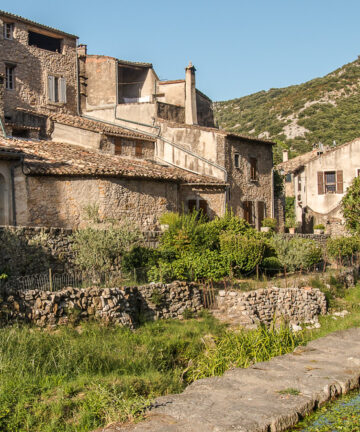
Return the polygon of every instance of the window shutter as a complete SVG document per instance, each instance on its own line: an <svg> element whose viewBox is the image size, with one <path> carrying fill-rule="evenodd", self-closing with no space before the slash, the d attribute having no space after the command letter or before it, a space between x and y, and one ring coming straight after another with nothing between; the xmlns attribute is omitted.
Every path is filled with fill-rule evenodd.
<svg viewBox="0 0 360 432"><path fill-rule="evenodd" d="M63 78L59 78L59 86L60 102L65 103L67 102L66 97L66 79L62 77Z"/></svg>
<svg viewBox="0 0 360 432"><path fill-rule="evenodd" d="M52 102L55 102L55 77L53 76L48 76L48 100Z"/></svg>
<svg viewBox="0 0 360 432"><path fill-rule="evenodd" d="M143 149L142 144L142 142L138 141L136 141L135 148L135 156L137 157L141 157L143 154L142 147Z"/></svg>
<svg viewBox="0 0 360 432"><path fill-rule="evenodd" d="M201 210L204 216L207 216L207 212L208 206L206 201L204 200L199 200L199 210Z"/></svg>
<svg viewBox="0 0 360 432"><path fill-rule="evenodd" d="M196 211L196 200L192 199L189 199L188 202L188 209L191 214L194 211Z"/></svg>
<svg viewBox="0 0 360 432"><path fill-rule="evenodd" d="M341 194L343 193L343 172L344 171L340 170L336 172L336 193Z"/></svg>
<svg viewBox="0 0 360 432"><path fill-rule="evenodd" d="M318 193L319 195L324 194L324 174L323 172L319 172L317 173L318 181Z"/></svg>

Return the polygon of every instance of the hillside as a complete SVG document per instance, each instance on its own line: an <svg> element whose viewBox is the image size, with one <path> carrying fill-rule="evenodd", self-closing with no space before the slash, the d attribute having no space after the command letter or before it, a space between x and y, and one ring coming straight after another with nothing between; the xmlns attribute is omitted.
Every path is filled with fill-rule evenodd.
<svg viewBox="0 0 360 432"><path fill-rule="evenodd" d="M309 151L315 145L320 142L326 145L339 145L360 136L360 55L357 60L348 64L321 78L317 78L302 84L260 92L236 99L214 103L215 115L220 127L233 132L244 133L265 138L269 138L278 142L275 152L275 163L280 162L280 156L282 148L290 148L292 156Z"/></svg>

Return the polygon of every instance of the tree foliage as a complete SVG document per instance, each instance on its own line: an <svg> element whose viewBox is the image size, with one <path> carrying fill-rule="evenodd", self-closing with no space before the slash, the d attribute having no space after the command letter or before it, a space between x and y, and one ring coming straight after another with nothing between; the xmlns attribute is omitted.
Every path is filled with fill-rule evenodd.
<svg viewBox="0 0 360 432"><path fill-rule="evenodd" d="M360 234L360 177L356 177L353 182L351 186L347 189L346 193L342 200L342 211L346 222L346 226L351 232L355 233Z"/></svg>

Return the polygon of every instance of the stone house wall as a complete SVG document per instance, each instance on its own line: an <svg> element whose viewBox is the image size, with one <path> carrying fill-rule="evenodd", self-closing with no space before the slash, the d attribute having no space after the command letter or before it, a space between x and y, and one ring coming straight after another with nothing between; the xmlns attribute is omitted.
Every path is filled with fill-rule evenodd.
<svg viewBox="0 0 360 432"><path fill-rule="evenodd" d="M229 179L231 179L229 191L230 191L229 206L235 213L241 217L245 217L244 210L244 202L248 201L252 203L252 224L259 229L261 225L258 203L260 202L264 203L265 209L264 217L272 217L273 208L272 195L273 184L272 173L272 148L271 144L257 142L256 145L251 141L244 139L227 137L225 150L226 164ZM257 171L256 180L252 180L250 171L251 167L250 162L250 158L255 158L257 161ZM239 168L235 167L235 154L239 154Z"/></svg>
<svg viewBox="0 0 360 432"><path fill-rule="evenodd" d="M12 41L5 39L3 30L4 20L0 13L0 51L2 55L0 62L0 73L5 73L5 65L15 65L15 90L5 90L5 115L14 117L13 111L18 108L35 110L45 107L51 110L57 110L76 114L77 98L76 57L76 37L65 36L61 33L53 32L58 38L62 38L62 52L59 53L28 45L28 33L29 29L37 31L36 25L30 25L21 21L13 20L14 28ZM66 104L48 102L47 85L47 75L66 78ZM38 33L44 33L40 29Z"/></svg>
<svg viewBox="0 0 360 432"><path fill-rule="evenodd" d="M86 289L68 288L54 292L34 290L22 291L17 291L10 289L6 289L0 292L0 323L5 324L16 322L29 322L44 327L79 322L80 320L95 319L108 323L127 326L131 328L137 327L141 322L173 318L183 318L185 311L198 312L203 308L199 289L192 283L188 284L184 282L174 282L166 285L161 283L135 287L92 288Z"/></svg>
<svg viewBox="0 0 360 432"><path fill-rule="evenodd" d="M142 230L154 230L158 225L158 217L168 211L177 211L179 207L178 185L174 183L139 179L87 177L45 176L24 176L19 174L15 196L18 215L17 222L21 225L72 228L82 227L87 221L85 207L95 203L99 206L100 217L119 220L126 219L132 222Z"/></svg>
<svg viewBox="0 0 360 432"><path fill-rule="evenodd" d="M216 298L218 309L216 315L225 320L252 327L261 322L268 325L272 323L274 318L278 320L284 319L292 324L298 324L304 322L310 322L317 319L318 314L326 314L327 308L325 294L318 289L308 288L274 288L263 289L247 292L221 290Z"/></svg>

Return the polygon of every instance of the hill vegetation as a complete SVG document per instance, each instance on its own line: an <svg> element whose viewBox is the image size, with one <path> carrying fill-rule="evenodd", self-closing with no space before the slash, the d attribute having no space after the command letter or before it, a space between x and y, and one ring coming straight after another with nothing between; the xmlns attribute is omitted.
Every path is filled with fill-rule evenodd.
<svg viewBox="0 0 360 432"><path fill-rule="evenodd" d="M240 98L214 103L214 110L217 121L221 127L232 132L245 133L254 136L271 139L277 142L274 154L275 163L280 162L281 149L285 148L290 149L290 155L295 156L309 151L320 142L326 145L339 145L352 140L360 136L360 57L356 60L321 78L317 78L302 84L277 89L273 88L268 91L263 91Z"/></svg>

